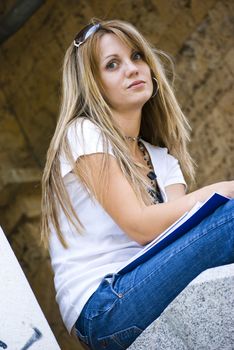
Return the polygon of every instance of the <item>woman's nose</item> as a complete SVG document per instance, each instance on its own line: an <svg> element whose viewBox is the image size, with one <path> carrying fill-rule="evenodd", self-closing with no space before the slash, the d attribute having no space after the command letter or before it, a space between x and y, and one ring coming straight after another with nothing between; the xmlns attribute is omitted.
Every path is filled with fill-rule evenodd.
<svg viewBox="0 0 234 350"><path fill-rule="evenodd" d="M125 74L128 76L133 74L137 74L138 72L138 68L135 62L133 62L129 60L130 61L126 61L125 64Z"/></svg>

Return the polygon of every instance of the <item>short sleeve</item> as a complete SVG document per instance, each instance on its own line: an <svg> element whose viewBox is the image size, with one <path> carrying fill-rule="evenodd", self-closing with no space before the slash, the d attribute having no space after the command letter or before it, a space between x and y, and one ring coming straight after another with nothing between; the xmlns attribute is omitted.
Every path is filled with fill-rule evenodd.
<svg viewBox="0 0 234 350"><path fill-rule="evenodd" d="M69 127L67 133L67 138L71 151L74 161L76 161L79 157L83 155L87 155L95 153L106 153L110 154L114 156L113 150L110 142L107 142L106 147L105 145L101 131L94 123L87 119L83 118L77 118ZM61 173L62 177L69 173L72 169L70 163L62 152L60 159Z"/></svg>
<svg viewBox="0 0 234 350"><path fill-rule="evenodd" d="M166 165L167 163L166 172L166 176L164 184L165 187L173 184L177 184L180 183L185 185L185 188L187 188L187 184L186 183L182 172L178 161L176 158L171 155L167 153L166 157L167 159Z"/></svg>

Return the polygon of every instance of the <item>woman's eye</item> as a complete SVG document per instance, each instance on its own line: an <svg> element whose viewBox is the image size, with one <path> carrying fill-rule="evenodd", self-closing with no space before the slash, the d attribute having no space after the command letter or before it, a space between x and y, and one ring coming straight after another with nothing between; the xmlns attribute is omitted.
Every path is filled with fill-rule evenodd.
<svg viewBox="0 0 234 350"><path fill-rule="evenodd" d="M138 60L142 59L142 54L140 52L137 52L133 53L133 58L134 60Z"/></svg>
<svg viewBox="0 0 234 350"><path fill-rule="evenodd" d="M113 61L111 62L109 62L106 67L108 69L115 69L117 66L117 62Z"/></svg>

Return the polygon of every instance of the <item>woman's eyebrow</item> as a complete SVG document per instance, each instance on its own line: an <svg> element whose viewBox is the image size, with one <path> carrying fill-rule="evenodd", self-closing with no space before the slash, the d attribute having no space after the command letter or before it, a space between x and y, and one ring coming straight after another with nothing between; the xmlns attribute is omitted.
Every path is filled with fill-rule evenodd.
<svg viewBox="0 0 234 350"><path fill-rule="evenodd" d="M109 58L111 57L115 57L115 58L120 56L117 54L110 54L108 55L103 58L103 62ZM133 49L131 49L131 53L132 53L136 50Z"/></svg>
<svg viewBox="0 0 234 350"><path fill-rule="evenodd" d="M116 54L111 54L103 58L103 62L104 61L110 57L117 57L120 55Z"/></svg>

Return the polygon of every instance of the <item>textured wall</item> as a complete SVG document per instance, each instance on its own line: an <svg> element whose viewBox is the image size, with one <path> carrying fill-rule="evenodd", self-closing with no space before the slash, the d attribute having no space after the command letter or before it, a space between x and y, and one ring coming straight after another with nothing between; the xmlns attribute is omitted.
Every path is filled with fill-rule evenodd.
<svg viewBox="0 0 234 350"><path fill-rule="evenodd" d="M40 194L40 178L49 141L53 134L59 105L61 66L62 59L66 49L77 31L93 17L119 18L129 21L145 34L148 39L159 48L165 50L174 57L177 76L176 89L178 99L193 128L190 150L198 165L197 172L197 187L213 182L234 177L234 144L233 140L234 120L232 116L234 60L233 36L234 32L232 15L234 8L234 2L230 0L219 1L215 0L142 0L94 1L76 0L62 1L48 0L19 31L0 47L0 65L1 69L0 82L0 203L1 223L24 270L62 349L75 349L74 342L66 335L66 331L62 325L54 298L53 282L47 253L40 247L39 236ZM0 15L14 2L5 0L0 4Z"/></svg>

